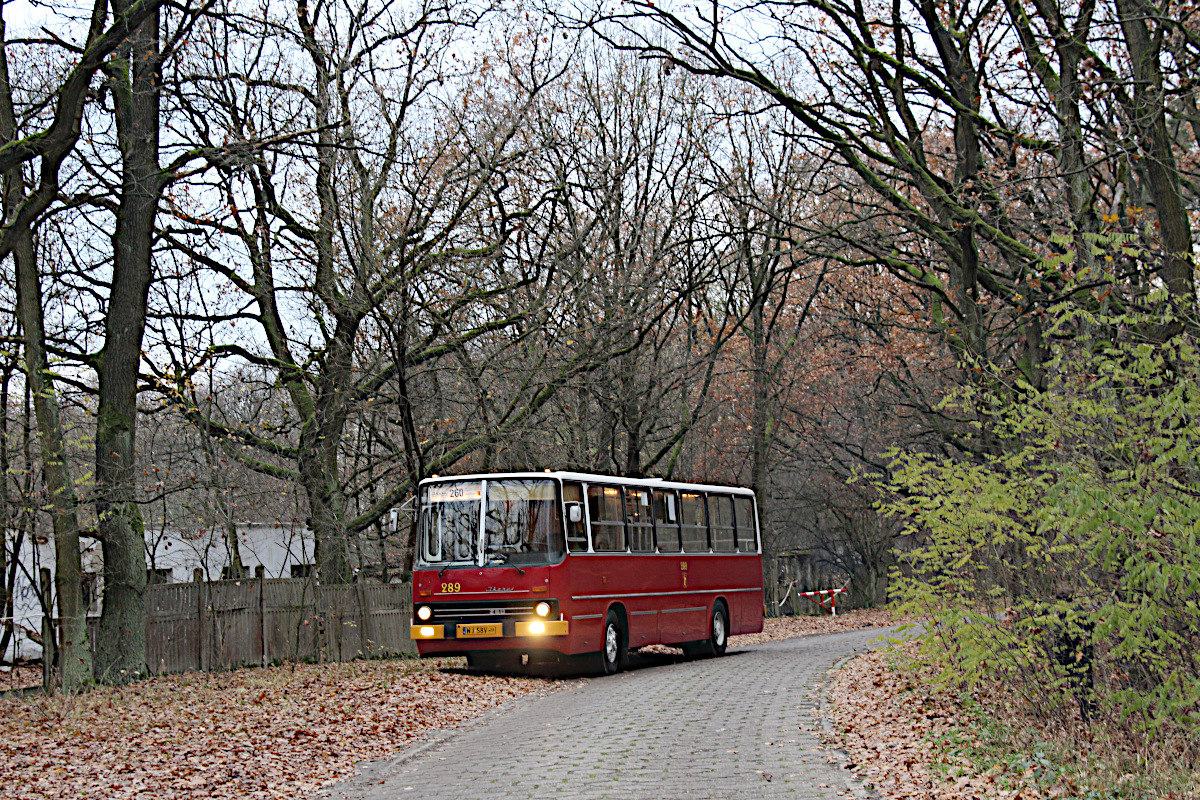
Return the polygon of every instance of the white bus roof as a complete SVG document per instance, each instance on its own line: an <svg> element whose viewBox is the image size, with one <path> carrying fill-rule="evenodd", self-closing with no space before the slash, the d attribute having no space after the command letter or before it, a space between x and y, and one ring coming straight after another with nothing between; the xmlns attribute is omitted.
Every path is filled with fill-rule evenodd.
<svg viewBox="0 0 1200 800"><path fill-rule="evenodd" d="M577 481L596 484L616 484L639 487L727 493L741 495L754 496L753 490L742 487L669 481L657 478L628 478L609 475L563 471L548 471L542 471L481 473L458 475L442 475L422 480L419 485L437 482L473 480L527 479L554 479L568 481Z"/></svg>

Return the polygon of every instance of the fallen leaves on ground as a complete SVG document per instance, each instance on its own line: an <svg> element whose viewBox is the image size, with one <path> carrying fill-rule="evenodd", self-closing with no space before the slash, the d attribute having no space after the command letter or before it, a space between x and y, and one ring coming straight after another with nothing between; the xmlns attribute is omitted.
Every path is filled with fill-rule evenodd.
<svg viewBox="0 0 1200 800"><path fill-rule="evenodd" d="M872 787L882 798L943 798L947 800L963 798L1040 798L1040 794L1003 793L991 782L994 776L964 776L962 783L944 781L935 766L936 757L929 742L952 732L957 722L956 709L947 697L932 691L917 691L908 678L890 670L886 654L876 651L855 658L840 671L829 689L830 712L840 733L834 737L834 743L849 755L860 780ZM955 765L968 770L968 764Z"/></svg>
<svg viewBox="0 0 1200 800"><path fill-rule="evenodd" d="M1189 779L1184 767L1171 758L1173 744L1165 741L1146 751L1126 742L1110 741L1100 729L1048 724L1033 705L1004 693L999 686L981 685L967 696L935 682L932 668L916 666L914 658L900 672L892 667L894 654L875 651L855 657L835 676L828 693L830 712L836 731L829 742L848 754L858 777L885 800L1052 800L1103 795L1089 787L1104 787L1103 796L1200 800L1195 774ZM985 718L1000 722L1001 737L981 742L980 718L972 718L963 705L979 708ZM915 656L915 644L900 645L901 655ZM1124 768L1136 769L1143 774L1121 773ZM1125 764L1114 772L1113 762ZM1128 782L1119 794L1113 790Z"/></svg>
<svg viewBox="0 0 1200 800"><path fill-rule="evenodd" d="M463 660L393 660L332 664L299 664L217 673L158 676L121 688L103 687L72 697L12 697L0 700L0 782L7 798L35 799L104 797L108 800L176 800L231 797L292 798L353 775L356 762L391 757L435 729L455 726L519 695L551 691L562 682L539 678L474 674L455 669ZM837 616L766 619L763 633L731 637L732 648L777 639L893 624L887 612L852 611Z"/></svg>
<svg viewBox="0 0 1200 800"><path fill-rule="evenodd" d="M8 666L0 667L0 692L41 686L43 678L41 663L22 663L15 666Z"/></svg>
<svg viewBox="0 0 1200 800"><path fill-rule="evenodd" d="M554 684L543 679L439 671L445 663L390 660L238 670L225 673L160 676L119 689L103 688L72 697L0 700L0 782L8 798L63 798L104 797L108 800L247 797L256 798L295 797L353 773L355 762L391 756L431 729L452 726L519 695L550 690Z"/></svg>
<svg viewBox="0 0 1200 800"><path fill-rule="evenodd" d="M889 665L890 654L876 651L856 657L839 672L829 690L830 711L837 730L832 743L848 754L859 778L885 800L1051 800L1078 796L1079 789L1070 775L1060 774L1051 786L1037 781L1033 769L1022 769L1019 757L983 769L971 759L956 753L981 751L986 745L975 738L975 727L961 707L961 696L946 687L938 687L931 674L897 672ZM998 698L975 692L972 699L999 717L1008 718L1013 709ZM1006 719L1010 725L1022 724L1019 718ZM915 645L902 645L912 653Z"/></svg>

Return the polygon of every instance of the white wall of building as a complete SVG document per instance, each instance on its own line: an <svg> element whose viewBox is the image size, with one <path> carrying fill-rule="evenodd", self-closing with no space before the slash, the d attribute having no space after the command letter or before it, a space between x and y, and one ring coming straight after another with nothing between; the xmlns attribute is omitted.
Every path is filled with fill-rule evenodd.
<svg viewBox="0 0 1200 800"><path fill-rule="evenodd" d="M222 529L184 531L168 530L147 532L147 567L158 570L171 569L170 582L191 581L196 568L201 568L205 580L220 580L224 569L231 563L231 547ZM293 566L311 565L315 560L312 534L303 525L285 526L263 523L237 522L238 550L247 574L253 576L259 566L263 567L267 578L291 578Z"/></svg>

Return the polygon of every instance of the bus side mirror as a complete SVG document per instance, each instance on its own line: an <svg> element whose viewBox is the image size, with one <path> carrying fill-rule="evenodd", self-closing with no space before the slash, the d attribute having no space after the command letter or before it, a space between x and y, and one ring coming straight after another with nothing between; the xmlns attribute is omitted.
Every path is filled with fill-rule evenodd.
<svg viewBox="0 0 1200 800"><path fill-rule="evenodd" d="M582 506L578 503L572 503L568 505L568 520L572 523L580 523L583 519Z"/></svg>

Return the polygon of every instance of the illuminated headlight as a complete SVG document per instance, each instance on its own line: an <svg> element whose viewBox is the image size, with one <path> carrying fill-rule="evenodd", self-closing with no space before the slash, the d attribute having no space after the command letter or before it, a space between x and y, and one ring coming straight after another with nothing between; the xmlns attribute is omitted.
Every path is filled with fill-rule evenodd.
<svg viewBox="0 0 1200 800"><path fill-rule="evenodd" d="M432 615L432 608L424 604L417 609L417 617L422 621L428 621Z"/></svg>
<svg viewBox="0 0 1200 800"><path fill-rule="evenodd" d="M544 634L545 630L545 625L541 622L536 621L529 624L529 632L534 635Z"/></svg>
<svg viewBox="0 0 1200 800"><path fill-rule="evenodd" d="M432 626L422 626L419 631L421 636L428 637L434 636L435 632L435 628Z"/></svg>
<svg viewBox="0 0 1200 800"><path fill-rule="evenodd" d="M551 613L551 607L549 603L543 601L538 603L535 607L534 611L537 616L545 618Z"/></svg>

